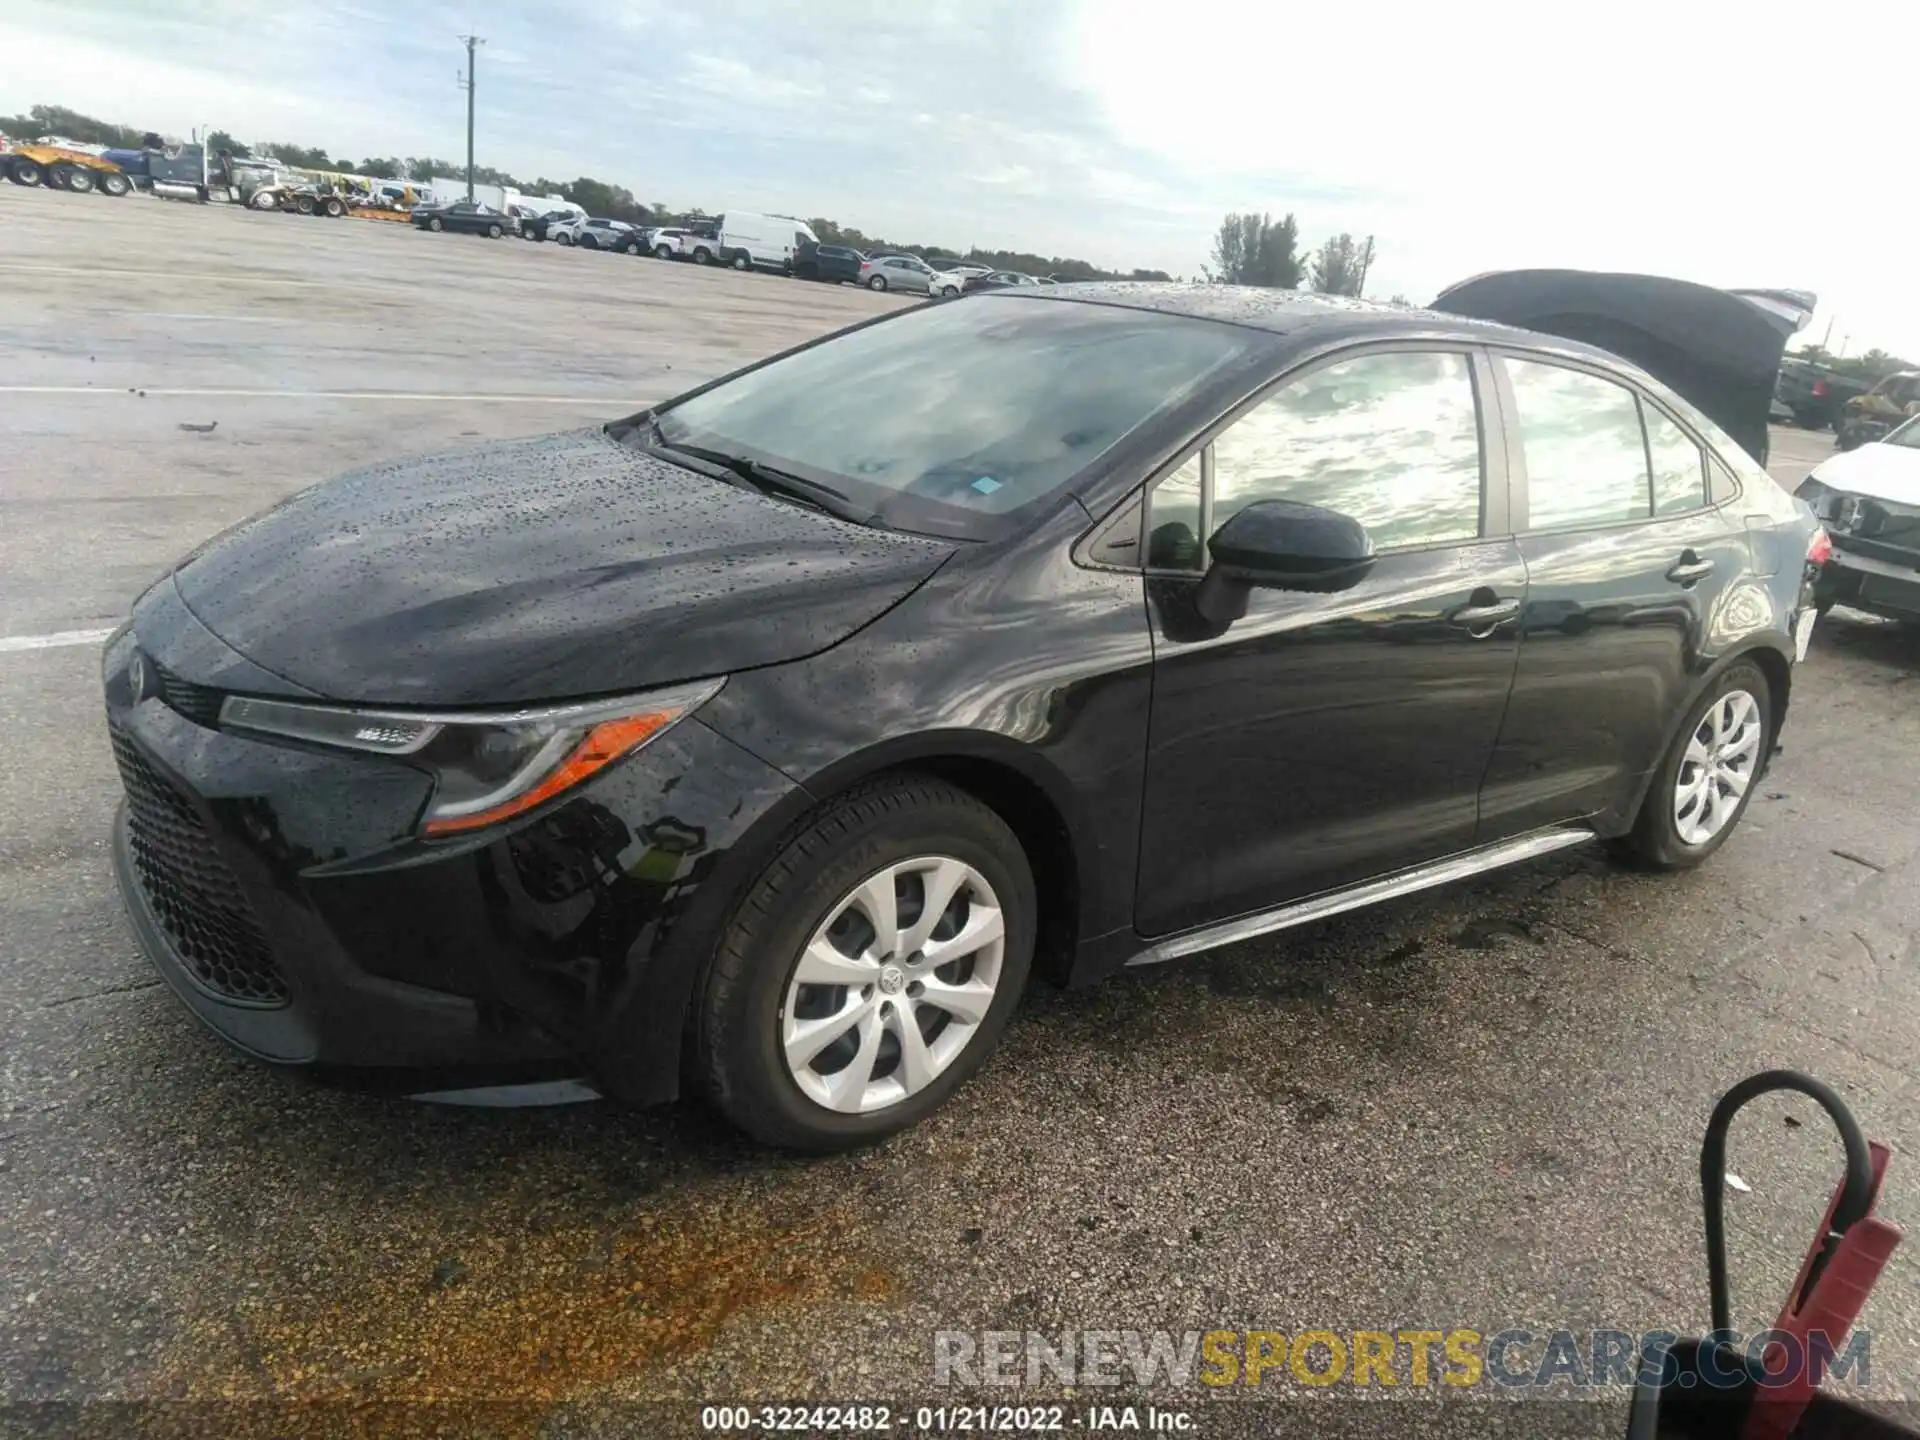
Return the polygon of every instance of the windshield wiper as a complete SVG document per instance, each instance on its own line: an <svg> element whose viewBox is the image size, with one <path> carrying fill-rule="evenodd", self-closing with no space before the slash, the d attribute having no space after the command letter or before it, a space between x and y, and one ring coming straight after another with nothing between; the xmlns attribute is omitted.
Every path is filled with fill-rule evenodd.
<svg viewBox="0 0 1920 1440"><path fill-rule="evenodd" d="M703 447L676 442L666 438L656 418L648 421L651 442L654 448L700 461L726 471L728 475L763 493L779 494L855 524L872 525L878 523L878 516L855 503L843 492L831 486L753 459Z"/></svg>

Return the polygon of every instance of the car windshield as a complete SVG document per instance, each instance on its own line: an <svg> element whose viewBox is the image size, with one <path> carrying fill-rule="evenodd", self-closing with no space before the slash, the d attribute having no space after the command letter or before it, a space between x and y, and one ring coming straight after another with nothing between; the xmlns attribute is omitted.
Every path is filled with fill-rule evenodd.
<svg viewBox="0 0 1920 1440"><path fill-rule="evenodd" d="M1908 448L1920 449L1920 415L1908 420L1892 431L1885 437L1883 442Z"/></svg>
<svg viewBox="0 0 1920 1440"><path fill-rule="evenodd" d="M1258 344L1258 334L1235 326L1116 307L983 297L908 311L775 361L657 413L663 440L759 462L834 488L885 526L956 539L991 539L1015 527L1014 513L1068 485L1126 435L1185 400L1205 379Z"/></svg>

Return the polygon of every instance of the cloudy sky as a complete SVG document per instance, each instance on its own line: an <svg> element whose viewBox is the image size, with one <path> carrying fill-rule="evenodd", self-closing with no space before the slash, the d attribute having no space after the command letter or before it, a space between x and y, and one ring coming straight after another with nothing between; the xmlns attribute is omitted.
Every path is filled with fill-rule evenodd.
<svg viewBox="0 0 1920 1440"><path fill-rule="evenodd" d="M1578 6L1476 2L1294 7L1246 0L649 0L5 0L0 6L0 113L48 102L175 134L210 124L242 137L320 144L336 155L463 153L460 32L482 33L478 159L520 173L609 178L647 200L827 216L872 233L953 246L1010 246L1195 274L1225 210L1294 211L1308 243L1339 230L1376 234L1381 254L1368 291L1425 300L1449 282L1484 270L1536 264L1651 271L1717 284L1811 288L1824 302L1808 334L1920 356L1920 287L1914 269L1913 115L1920 5L1878 5L1865 34L1801 0L1610 0Z"/></svg>

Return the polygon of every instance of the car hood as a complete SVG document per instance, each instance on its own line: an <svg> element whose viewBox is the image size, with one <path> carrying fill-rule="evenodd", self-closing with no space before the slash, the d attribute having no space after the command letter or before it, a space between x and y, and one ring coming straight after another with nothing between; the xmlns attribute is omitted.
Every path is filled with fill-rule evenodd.
<svg viewBox="0 0 1920 1440"><path fill-rule="evenodd" d="M1777 378L1787 340L1811 318L1816 298L1806 292L1786 290L1723 290L1658 276L1543 269L1486 273L1455 285L1434 300L1435 310L1498 322L1594 345L1635 363L1698 408L1762 464L1767 457L1769 423Z"/></svg>
<svg viewBox="0 0 1920 1440"><path fill-rule="evenodd" d="M312 487L200 547L174 573L180 597L204 626L253 663L323 697L350 702L437 706L506 704L614 693L801 658L834 645L900 602L952 553L955 545L858 526L680 468L591 429L367 468Z"/></svg>
<svg viewBox="0 0 1920 1440"><path fill-rule="evenodd" d="M1833 455L1813 470L1812 478L1835 490L1901 505L1920 508L1920 448L1876 442L1867 444L1854 450Z"/></svg>

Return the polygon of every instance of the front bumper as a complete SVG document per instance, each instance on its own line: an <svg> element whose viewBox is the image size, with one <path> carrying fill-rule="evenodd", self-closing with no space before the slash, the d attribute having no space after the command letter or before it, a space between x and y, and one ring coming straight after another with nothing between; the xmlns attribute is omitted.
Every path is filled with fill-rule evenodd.
<svg viewBox="0 0 1920 1440"><path fill-rule="evenodd" d="M746 827L796 790L786 778L691 718L555 805L474 837L427 843L415 833L432 778L402 763L266 741L220 730L177 671L184 647L142 635L142 659L169 679L136 698L128 672L134 641L125 631L109 643L103 671L108 724L127 799L114 823L116 874L136 935L163 979L195 1017L250 1056L360 1085L411 1093L588 1077L598 1089L640 1102L675 1094L686 1002L712 941L698 897ZM203 652L212 638L200 629L192 643Z"/></svg>
<svg viewBox="0 0 1920 1440"><path fill-rule="evenodd" d="M1920 618L1920 554L1906 560L1890 558L1885 554L1868 554L1849 547L1845 537L1834 534L1834 555L1822 566L1815 584L1815 601L1822 606L1836 603L1891 618Z"/></svg>

